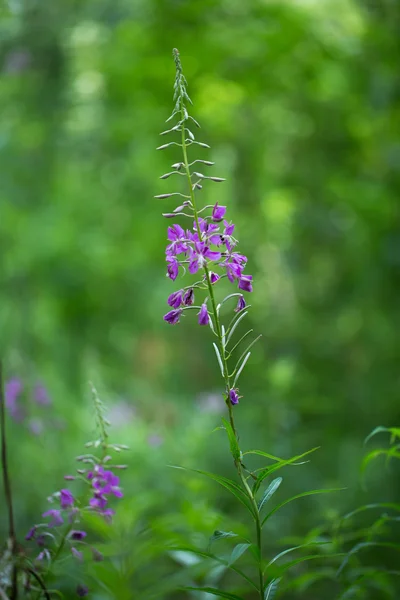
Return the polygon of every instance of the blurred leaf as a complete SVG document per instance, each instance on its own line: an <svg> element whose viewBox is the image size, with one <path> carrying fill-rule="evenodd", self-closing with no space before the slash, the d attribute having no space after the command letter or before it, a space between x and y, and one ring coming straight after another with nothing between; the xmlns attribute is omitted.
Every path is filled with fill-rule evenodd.
<svg viewBox="0 0 400 600"><path fill-rule="evenodd" d="M278 477L271 482L268 487L265 491L260 501L258 508L258 509L260 513L262 509L265 504L272 496L277 490L281 484L283 480L282 477Z"/></svg>
<svg viewBox="0 0 400 600"><path fill-rule="evenodd" d="M246 551L252 544L246 543L241 543L237 545L236 545L232 551L231 555L228 561L229 566L231 565L239 559Z"/></svg>

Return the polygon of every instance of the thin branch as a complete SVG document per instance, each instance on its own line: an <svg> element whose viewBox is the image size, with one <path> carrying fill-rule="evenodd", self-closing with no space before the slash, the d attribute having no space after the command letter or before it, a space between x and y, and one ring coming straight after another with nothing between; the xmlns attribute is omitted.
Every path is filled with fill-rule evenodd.
<svg viewBox="0 0 400 600"><path fill-rule="evenodd" d="M18 596L17 568L16 563L17 546L13 511L12 494L8 466L6 432L5 415L5 396L4 389L3 368L1 360L0 362L0 421L1 443L1 461L3 480L4 491L8 514L9 536L10 548L13 559L12 582L12 586L10 600L17 600Z"/></svg>

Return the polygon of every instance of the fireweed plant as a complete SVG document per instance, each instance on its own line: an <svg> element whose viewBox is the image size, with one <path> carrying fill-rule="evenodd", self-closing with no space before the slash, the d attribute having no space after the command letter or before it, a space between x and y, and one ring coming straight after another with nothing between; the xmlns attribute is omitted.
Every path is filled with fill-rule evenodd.
<svg viewBox="0 0 400 600"><path fill-rule="evenodd" d="M273 514L284 505L298 498L332 490L315 490L303 493L282 502L266 512L267 504L282 482L282 477L275 478L263 489L265 480L279 469L287 465L297 464L310 452L285 460L258 450L241 452L235 414L241 397L238 385L240 376L251 355L251 348L261 336L256 337L247 346L232 367L231 363L235 350L251 335L252 329L236 340L237 329L248 313L247 295L253 291L253 276L246 271L247 257L239 252L235 225L227 219L227 208L218 204L201 206L198 197L206 181L221 183L223 178L204 174L196 169L211 167L214 163L192 154L194 149L201 151L211 147L197 139L191 128L201 126L189 113L189 107L192 103L187 91L187 82L183 73L178 50L173 49L176 72L174 91L175 106L167 122L172 122L172 127L160 134L164 136L174 135L175 139L159 146L158 151L178 147L182 156L172 166L172 171L162 175L161 179L177 178L185 180L186 192L174 191L157 195L157 199L168 199L177 195L182 202L171 212L162 215L169 219L184 218L188 224L185 228L176 222L168 228L168 244L166 250L167 275L174 283L182 273L196 275L197 281L172 292L167 300L170 310L163 316L166 323L176 326L188 311L196 311L199 326L208 326L214 339L213 345L223 381L224 396L229 419L223 419L223 427L226 431L234 464L239 482L211 473L196 471L216 481L231 492L250 514L254 522L255 542L246 541L235 546L229 559L225 561L208 551L193 549L189 550L202 557L211 558L235 571L256 591L261 600L271 600L276 593L281 576L286 569L302 560L319 557L319 554L296 559L277 568L275 562L282 556L298 548L289 548L268 562L263 557L263 527ZM257 571L256 581L233 564L248 550L254 555ZM272 461L270 465L251 471L243 463L245 455L258 455ZM210 587L190 588L233 600L240 600L239 596ZM235 290L221 300L217 299L222 278L227 278ZM215 532L210 542L235 535L222 532ZM227 325L222 321L223 308L229 307ZM202 299L195 305L196 295Z"/></svg>
<svg viewBox="0 0 400 600"><path fill-rule="evenodd" d="M77 457L80 466L74 475L68 474L64 476L64 486L47 498L48 506L44 509L39 522L33 525L25 535L26 547L23 549L16 539L10 481L7 465L7 450L5 434L5 404L3 391L1 397L1 409L2 457L3 479L9 518L9 536L8 547L0 562L0 598L15 600L23 593L23 597L38 600L42 598L48 599L54 594L60 595L60 591L47 583L49 579L54 580L56 568L69 559L76 562L77 569L88 560L103 561L103 555L96 548L85 526L85 522L96 516L106 521L111 525L114 513L113 500L123 497L119 479L116 473L127 465L114 464L112 454L118 454L127 447L123 445L110 443L108 430L109 424L104 414L104 407L94 387L91 386L95 412L98 437L84 446L91 451ZM83 580L76 585L76 596L85 598L89 593L89 588ZM8 384L5 392L9 392Z"/></svg>

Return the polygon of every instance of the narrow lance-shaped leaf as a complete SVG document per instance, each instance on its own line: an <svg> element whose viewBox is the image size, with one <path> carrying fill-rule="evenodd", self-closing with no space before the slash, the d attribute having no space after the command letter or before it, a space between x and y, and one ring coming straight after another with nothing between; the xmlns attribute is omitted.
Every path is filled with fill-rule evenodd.
<svg viewBox="0 0 400 600"><path fill-rule="evenodd" d="M364 441L364 445L365 444L373 437L379 433L383 432L392 434L391 435L391 442L393 442L397 436L398 437L400 438L400 428L389 428L382 426L378 426L368 435Z"/></svg>
<svg viewBox="0 0 400 600"><path fill-rule="evenodd" d="M264 600L273 600L277 592L278 586L280 582L280 578L276 578L278 579L273 579L269 584L265 591L264 598Z"/></svg>
<svg viewBox="0 0 400 600"><path fill-rule="evenodd" d="M340 491L342 491L346 488L336 488L332 489L318 489L305 492L292 497L282 502L276 506L270 511L262 521L263 526L267 520L276 512L281 508L287 504L295 500L308 496L320 494L330 493Z"/></svg>
<svg viewBox="0 0 400 600"><path fill-rule="evenodd" d="M238 366L241 362L243 358L249 351L252 346L262 337L260 334L258 337L253 340L243 352L239 358L235 367L234 371L235 373Z"/></svg>
<svg viewBox="0 0 400 600"><path fill-rule="evenodd" d="M234 323L233 325L228 327L228 331L227 342L228 343L237 327L241 321L248 313L248 311L246 311L240 315Z"/></svg>
<svg viewBox="0 0 400 600"><path fill-rule="evenodd" d="M185 587L182 589L186 590L204 592L229 600L244 600L244 599L234 594L227 592L222 591L215 588L209 587Z"/></svg>
<svg viewBox="0 0 400 600"><path fill-rule="evenodd" d="M235 376L233 384L233 386L234 388L248 360L251 355L251 352L248 352L243 361L240 367Z"/></svg>
<svg viewBox="0 0 400 600"><path fill-rule="evenodd" d="M263 507L277 490L281 484L283 480L282 477L278 477L272 481L268 487L265 491L260 501L259 506L259 511L260 513Z"/></svg>
<svg viewBox="0 0 400 600"><path fill-rule="evenodd" d="M251 545L250 543L241 543L236 545L232 552L228 562L229 566L231 565L241 557Z"/></svg>
<svg viewBox="0 0 400 600"><path fill-rule="evenodd" d="M233 457L235 462L239 460L240 458L240 450L237 438L230 423L225 419L223 418L222 420L228 436L232 457Z"/></svg>
<svg viewBox="0 0 400 600"><path fill-rule="evenodd" d="M257 585L253 582L251 578L233 564L231 564L226 560L211 553L212 552L197 549L197 548L184 547L182 548L177 548L176 551L182 551L187 553L191 553L195 556L209 559L214 561L224 566L233 571L239 575L245 580L254 588L258 591ZM219 533L224 533L223 531Z"/></svg>
<svg viewBox="0 0 400 600"><path fill-rule="evenodd" d="M201 474L215 481L224 487L238 499L247 509L253 517L255 517L253 507L249 503L247 496L240 486L233 481L227 478L208 472L200 470L194 469L188 469L183 467L177 466L172 466L172 468L184 470Z"/></svg>
<svg viewBox="0 0 400 600"><path fill-rule="evenodd" d="M224 377L224 369L222 361L219 350L215 342L213 342L213 345L217 358L219 364L222 377Z"/></svg>
<svg viewBox="0 0 400 600"><path fill-rule="evenodd" d="M286 460L282 460L264 469L259 473L258 477L253 486L253 492L256 493L264 479L274 472L286 466L290 465L299 464L298 461L305 456L313 452L319 448L314 448L304 453L296 456ZM260 451L254 450L255 451L250 451L244 454L256 454L264 456L268 458L275 459L275 458Z"/></svg>
<svg viewBox="0 0 400 600"><path fill-rule="evenodd" d="M304 548L309 548L310 546L319 545L325 545L330 543L332 542L326 541L322 542L312 542L296 546L286 549L278 554L267 564L266 569L282 557L291 552Z"/></svg>
<svg viewBox="0 0 400 600"><path fill-rule="evenodd" d="M209 541L208 548L208 552L214 542L224 539L235 537L237 537L237 534L233 532L228 532L217 530L216 530L210 538Z"/></svg>

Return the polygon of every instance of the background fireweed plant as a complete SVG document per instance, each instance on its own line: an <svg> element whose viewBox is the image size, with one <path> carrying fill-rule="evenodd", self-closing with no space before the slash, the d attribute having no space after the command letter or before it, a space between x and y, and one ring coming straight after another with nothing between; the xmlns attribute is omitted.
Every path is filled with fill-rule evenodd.
<svg viewBox="0 0 400 600"><path fill-rule="evenodd" d="M90 451L77 457L79 467L75 475L69 474L64 476L65 483L62 488L47 498L49 505L43 508L41 519L31 527L25 536L25 549L16 538L10 481L7 465L7 454L4 413L5 403L2 391L0 400L1 416L2 458L3 479L9 518L9 537L8 548L0 559L0 599L15 600L21 597L38 600L55 596L64 597L58 585L67 575L76 578L75 592L77 597L86 597L90 591L84 571L91 561L98 562L103 561L103 554L95 547L98 540L94 533L96 526L96 519L101 519L111 525L112 518L115 513L113 500L123 497L119 478L116 473L122 469L126 469L126 465L114 464L112 454L117 454L128 447L123 445L110 443L108 432L109 423L104 414L104 407L94 387L91 386L98 435L96 440L87 443L86 448ZM0 386L3 391L1 372L0 364Z"/></svg>
<svg viewBox="0 0 400 600"><path fill-rule="evenodd" d="M207 144L197 140L192 130L193 126L201 127L189 113L188 107L192 102L187 92L187 82L183 74L178 50L174 49L173 53L176 69L174 88L174 109L167 121L174 124L160 135L175 135L176 139L159 146L158 151L178 146L181 150L181 159L172 165L172 171L162 175L160 179L181 178L186 180L186 193L175 191L155 196L161 200L177 196L183 200L172 212L162 214L168 219L185 218L190 221L187 229L176 223L168 227L168 244L166 250L167 276L174 282L180 274L196 275L196 281L171 293L167 301L171 309L163 318L168 324L176 325L188 311L196 310L199 325L209 327L215 339L213 345L224 384L224 398L228 411L228 420L223 419L223 427L226 431L234 464L239 482L208 472L196 471L218 482L237 498L250 514L254 522L255 542L246 539L233 548L231 556L226 560L204 549L185 548L199 556L212 559L236 572L257 594L261 600L272 600L276 593L282 574L294 564L320 556L317 551L277 566L277 561L283 556L310 544L305 544L287 549L268 561L263 558L262 534L265 523L284 505L303 496L334 491L322 489L305 492L288 499L268 510L267 506L271 498L282 482L282 477L275 478L265 487L265 480L282 467L301 463L302 459L315 449L285 460L258 450L241 451L234 413L241 397L238 386L239 378L251 354L251 348L260 336L250 341L232 368L231 361L236 349L252 334L251 329L237 340L235 335L238 325L247 315L249 306L244 295L253 292L252 276L246 272L247 257L238 252L235 225L226 218L227 208L218 204L199 206L198 195L207 179L219 183L225 179L200 173L197 168L210 167L215 163L190 155L194 149L199 150L210 148ZM257 570L255 580L235 565L246 551L252 552ZM202 591L231 600L240 600L240 596L211 587L190 587L185 589ZM252 454L263 457L273 463L251 471L244 463ZM218 289L225 278L238 290L221 299L217 299ZM222 538L237 537L233 532L218 532L211 537L210 543ZM201 304L195 304L196 295L201 296ZM227 325L223 321L223 313L227 313ZM323 542L314 541L315 546Z"/></svg>

